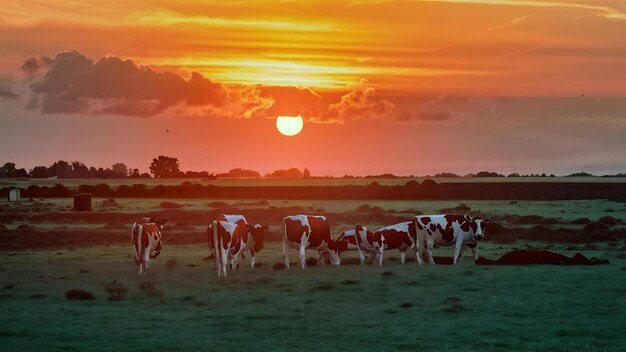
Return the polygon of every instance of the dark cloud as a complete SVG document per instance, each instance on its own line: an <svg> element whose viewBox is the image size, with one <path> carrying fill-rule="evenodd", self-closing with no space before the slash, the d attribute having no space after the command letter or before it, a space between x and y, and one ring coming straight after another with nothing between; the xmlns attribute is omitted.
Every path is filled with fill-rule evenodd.
<svg viewBox="0 0 626 352"><path fill-rule="evenodd" d="M22 64L20 68L22 72L28 75L34 75L38 73L42 70L46 69L53 63L53 59L47 56L40 56L38 57L30 57Z"/></svg>
<svg viewBox="0 0 626 352"><path fill-rule="evenodd" d="M172 72L157 72L147 66L138 66L131 60L112 56L108 56L94 62L78 51L60 52L51 61L48 71L41 77L31 84L30 88L35 95L34 105L43 113L72 113L113 114L133 116L150 116L158 114L172 107L185 106L193 107L202 106L219 106L225 101L227 92L221 84L211 82L198 73L192 73L191 78L187 80Z"/></svg>
<svg viewBox="0 0 626 352"><path fill-rule="evenodd" d="M0 86L0 99L13 99L18 97L18 95L11 87L5 86Z"/></svg>

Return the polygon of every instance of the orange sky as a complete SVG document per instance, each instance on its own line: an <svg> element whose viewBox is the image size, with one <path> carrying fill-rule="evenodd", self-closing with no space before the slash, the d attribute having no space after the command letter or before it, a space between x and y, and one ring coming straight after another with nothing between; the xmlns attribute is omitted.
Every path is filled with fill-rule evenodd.
<svg viewBox="0 0 626 352"><path fill-rule="evenodd" d="M626 2L595 0L563 1L497 0L329 1L122 1L24 0L1 5L0 17L0 161L13 161L26 168L63 158L104 166L120 161L145 170L151 158L161 153L179 157L183 169L223 171L233 167L248 167L266 171L279 167L309 167L314 174L383 173L425 174L448 170L463 173L486 168L507 172L566 172L571 171L624 172L626 165L626 51ZM283 137L275 131L273 117L300 113L305 119L304 131L296 137Z"/></svg>

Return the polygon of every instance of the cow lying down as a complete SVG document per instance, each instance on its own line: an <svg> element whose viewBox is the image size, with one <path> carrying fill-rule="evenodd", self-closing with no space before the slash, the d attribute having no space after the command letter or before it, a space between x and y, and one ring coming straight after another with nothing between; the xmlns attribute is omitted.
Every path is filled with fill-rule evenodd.
<svg viewBox="0 0 626 352"><path fill-rule="evenodd" d="M608 260L592 260L577 252L572 258L545 250L515 250L505 254L496 260L492 260L482 257L479 258L476 262L477 265L586 265L609 264Z"/></svg>

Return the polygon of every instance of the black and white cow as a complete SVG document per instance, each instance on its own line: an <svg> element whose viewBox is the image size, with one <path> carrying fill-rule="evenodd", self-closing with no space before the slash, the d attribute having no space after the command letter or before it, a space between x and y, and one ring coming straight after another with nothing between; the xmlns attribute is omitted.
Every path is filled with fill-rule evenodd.
<svg viewBox="0 0 626 352"><path fill-rule="evenodd" d="M442 215L421 215L414 218L417 235L415 249L416 255L420 265L422 264L421 249L422 245L426 247L430 264L435 264L432 254L432 248L435 243L439 245L455 245L453 263L456 264L461 254L463 246L467 246L471 248L473 253L474 259L478 260L477 245L477 241L482 240L485 235L486 224L490 219L483 220L479 217L471 218L465 215L457 215L446 214Z"/></svg>
<svg viewBox="0 0 626 352"><path fill-rule="evenodd" d="M416 236L415 226L413 221L407 221L381 228L374 232L374 237L378 237L382 242L384 251L385 250L397 249L400 253L401 264L404 264L406 259L406 251L409 249L414 247L414 240ZM382 266L383 256L382 250L378 256L378 262L379 266Z"/></svg>
<svg viewBox="0 0 626 352"><path fill-rule="evenodd" d="M147 276L148 274L149 260L157 258L161 251L162 233L164 224L169 220L165 219L157 220L150 218L143 218L142 222L135 222L132 228L131 241L133 248L133 255L135 263L138 268L138 276Z"/></svg>
<svg viewBox="0 0 626 352"><path fill-rule="evenodd" d="M340 265L340 260L336 244L333 238L331 229L329 224L324 216L294 215L296 216L288 216L283 219L283 255L286 267L289 268L289 247L294 248L299 250L299 261L303 269L306 269L305 252L306 248L317 249L321 259L322 258L328 257L333 265Z"/></svg>
<svg viewBox="0 0 626 352"><path fill-rule="evenodd" d="M365 227L357 224L354 229L345 231L337 238L336 242L339 255L348 250L357 250L359 253L360 264L363 265L365 260L365 256L363 253L364 251L373 263L375 256L382 255L383 249L382 239L380 234L376 235Z"/></svg>
<svg viewBox="0 0 626 352"><path fill-rule="evenodd" d="M248 251L250 256L250 264L253 269L255 265L255 255L264 248L264 233L269 227L257 224L253 225L249 225L246 219L243 215L233 215L221 214L214 219L207 229L207 236L209 247L213 250L218 270L220 276L226 276L226 267L229 259L231 259L231 269L237 269L243 252Z"/></svg>

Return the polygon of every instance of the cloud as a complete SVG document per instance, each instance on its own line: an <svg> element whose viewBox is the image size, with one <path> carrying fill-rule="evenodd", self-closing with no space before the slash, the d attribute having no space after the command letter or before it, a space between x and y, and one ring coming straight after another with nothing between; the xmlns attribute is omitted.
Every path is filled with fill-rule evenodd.
<svg viewBox="0 0 626 352"><path fill-rule="evenodd" d="M398 122L416 122L420 121L431 122L438 122L450 120L454 117L453 108L454 102L449 102L446 93L431 100L426 101L414 110L406 109L396 115L391 115L391 120Z"/></svg>
<svg viewBox="0 0 626 352"><path fill-rule="evenodd" d="M395 105L387 99L379 99L374 97L375 93L375 88L365 88L355 89L342 96L338 102L329 105L326 113L317 118L318 122L343 122L347 120L385 118L395 109Z"/></svg>
<svg viewBox="0 0 626 352"><path fill-rule="evenodd" d="M224 85L212 82L194 71L187 80L172 72L157 72L147 66L138 66L131 60L113 56L108 56L94 62L78 51L59 52L50 63L48 71L29 86L35 96L31 106L37 108L43 113L62 113L113 114L133 116L153 116L175 106L220 106L228 95ZM30 69L36 67L30 58L25 65Z"/></svg>
<svg viewBox="0 0 626 352"><path fill-rule="evenodd" d="M38 57L31 57L24 61L20 68L22 72L28 75L33 75L37 74L42 70L46 69L53 63L53 59L47 56L40 56Z"/></svg>
<svg viewBox="0 0 626 352"><path fill-rule="evenodd" d="M0 99L13 99L18 97L18 95L11 87L5 86L0 86Z"/></svg>

